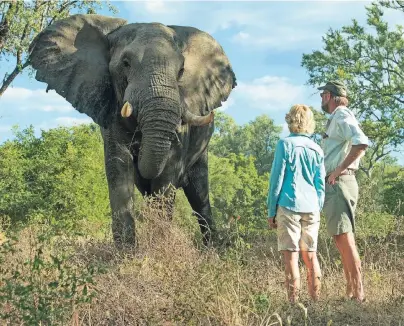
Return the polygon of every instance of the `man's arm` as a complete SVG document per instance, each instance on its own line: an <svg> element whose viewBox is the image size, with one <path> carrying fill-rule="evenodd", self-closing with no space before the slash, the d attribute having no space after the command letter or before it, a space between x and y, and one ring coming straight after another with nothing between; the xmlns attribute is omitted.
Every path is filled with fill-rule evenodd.
<svg viewBox="0 0 404 326"><path fill-rule="evenodd" d="M369 141L367 137L363 132L359 126L355 118L351 116L346 116L337 122L338 130L340 137L346 140L351 140L352 146L350 151L342 163L329 175L328 180L328 184L335 184L335 179L345 170L357 159L361 156L368 146Z"/></svg>
<svg viewBox="0 0 404 326"><path fill-rule="evenodd" d="M361 144L357 145L352 145L351 149L344 161L329 175L328 179L328 183L331 184L335 184L335 179L352 164L355 160L359 158L366 149L369 146L365 144Z"/></svg>
<svg viewBox="0 0 404 326"><path fill-rule="evenodd" d="M369 146L366 144L360 144L356 145L352 145L352 147L350 151L345 159L338 168L340 168L342 172L348 168L355 160L359 158L366 149Z"/></svg>

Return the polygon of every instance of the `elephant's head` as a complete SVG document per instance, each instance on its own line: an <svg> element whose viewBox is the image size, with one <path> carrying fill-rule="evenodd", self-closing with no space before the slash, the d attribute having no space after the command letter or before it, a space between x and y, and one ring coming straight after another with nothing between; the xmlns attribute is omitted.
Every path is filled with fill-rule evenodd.
<svg viewBox="0 0 404 326"><path fill-rule="evenodd" d="M177 127L182 123L188 123L192 125L204 125L211 121L213 109L221 106L221 102L226 100L236 83L234 74L228 60L221 47L211 36L197 29L189 27L167 26L158 23L146 24L126 24L126 20L94 15L75 15L56 22L38 35L30 46L30 63L37 70L36 79L48 83L48 89L53 89L68 101L80 112L85 113L101 126L107 129L118 114L132 119L142 136L139 158L139 170L143 177L150 179L157 177L165 166Z"/></svg>

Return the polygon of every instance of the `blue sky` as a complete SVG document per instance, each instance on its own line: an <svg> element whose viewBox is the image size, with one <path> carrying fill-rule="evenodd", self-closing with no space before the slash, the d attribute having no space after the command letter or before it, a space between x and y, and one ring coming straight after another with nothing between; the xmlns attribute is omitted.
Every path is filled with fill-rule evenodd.
<svg viewBox="0 0 404 326"><path fill-rule="evenodd" d="M283 135L287 134L284 117L290 106L296 103L304 103L319 108L320 102L319 92L315 88L304 85L308 78L305 69L301 67L302 54L322 49L322 37L329 28L336 29L350 23L353 18L364 24L366 20L366 12L365 7L369 1L231 1L164 1L112 1L119 11L115 16L127 19L130 22L159 22L166 24L193 26L212 34L223 47L230 60L239 83L222 109L234 118L238 124L243 124L264 113L273 119L275 123L283 126ZM45 93L46 85L35 80L25 73L16 79L0 100L0 143L11 137L11 126L17 124L22 128L33 124L37 130L47 129L61 125L70 126L75 124L92 122L90 118L77 112L63 98L52 91ZM392 26L401 23L402 18L393 12L386 12L386 18ZM4 61L0 61L0 77L12 66ZM397 154L400 163L404 165L404 154ZM113 15L105 10L100 14Z"/></svg>

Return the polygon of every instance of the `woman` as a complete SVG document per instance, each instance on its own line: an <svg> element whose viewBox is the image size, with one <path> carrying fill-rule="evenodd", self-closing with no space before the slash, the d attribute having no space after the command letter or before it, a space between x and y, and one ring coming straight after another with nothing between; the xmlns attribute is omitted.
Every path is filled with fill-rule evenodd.
<svg viewBox="0 0 404 326"><path fill-rule="evenodd" d="M307 278L309 293L313 301L319 298L321 272L316 253L318 234L320 223L320 212L323 206L325 193L325 180L324 155L322 149L309 137L314 133L315 123L313 113L309 107L298 103L292 107L285 119L291 134L278 142L272 167L268 197L268 218L270 228L278 228L278 250L284 254L286 285L289 302L297 302L300 285L300 277L298 263L300 251L307 270Z"/></svg>

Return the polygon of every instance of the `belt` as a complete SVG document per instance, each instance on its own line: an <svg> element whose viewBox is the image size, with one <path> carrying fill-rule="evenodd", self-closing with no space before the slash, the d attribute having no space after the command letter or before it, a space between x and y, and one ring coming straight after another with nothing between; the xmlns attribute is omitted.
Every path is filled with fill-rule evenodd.
<svg viewBox="0 0 404 326"><path fill-rule="evenodd" d="M351 169L346 169L347 170L343 171L343 173L340 174L342 175L355 175L356 171L357 170Z"/></svg>
<svg viewBox="0 0 404 326"><path fill-rule="evenodd" d="M345 169L347 170L343 171L344 172L340 174L340 176L345 175L355 175L356 171L357 170L351 169ZM327 182L328 180L329 175L327 175L325 179ZM339 177L337 177L336 179L337 181Z"/></svg>

